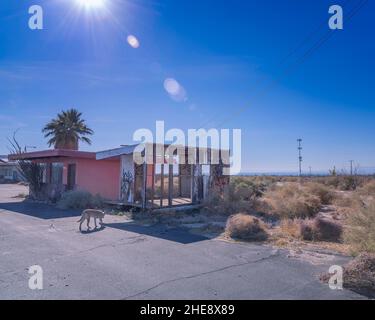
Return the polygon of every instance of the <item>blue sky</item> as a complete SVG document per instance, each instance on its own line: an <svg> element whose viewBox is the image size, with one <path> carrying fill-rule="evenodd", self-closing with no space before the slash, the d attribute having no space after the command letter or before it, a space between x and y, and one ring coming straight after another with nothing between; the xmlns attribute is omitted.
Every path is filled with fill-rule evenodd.
<svg viewBox="0 0 375 320"><path fill-rule="evenodd" d="M296 171L298 167L296 138L304 138L304 170L311 166L315 172L334 167L347 168L351 159L363 167L375 166L375 151L373 139L375 135L374 61L375 51L373 14L375 5L371 0L350 20L350 13L362 0L325 1L295 0L282 1L204 0L200 1L150 0L106 0L105 8L89 11L80 10L75 0L39 0L27 1L1 0L0 12L0 154L8 153L6 139L19 127L18 138L24 144L43 149L48 148L40 129L62 109L74 107L83 112L84 117L95 132L92 146L81 146L85 150L101 150L132 142L132 133L139 128L154 128L156 120L164 120L167 128L197 128L201 126L243 129L243 171ZM302 63L298 63L305 53L328 32L328 7L333 4L341 4L344 9L344 30L335 31L331 38ZM33 31L28 28L28 8L33 4L40 4L44 10L44 29ZM185 88L187 100L177 101L170 98L162 86L166 78L174 78ZM134 50L125 40L130 33L139 39L140 47ZM296 66L290 74L283 72L289 65Z"/></svg>

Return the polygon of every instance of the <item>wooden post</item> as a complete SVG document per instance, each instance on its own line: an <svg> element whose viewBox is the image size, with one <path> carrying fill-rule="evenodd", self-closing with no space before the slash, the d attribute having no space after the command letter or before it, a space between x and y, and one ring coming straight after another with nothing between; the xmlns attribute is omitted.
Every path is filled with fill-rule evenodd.
<svg viewBox="0 0 375 320"><path fill-rule="evenodd" d="M191 199L192 203L194 203L194 164L191 164L190 167L190 179L191 185L190 189Z"/></svg>
<svg viewBox="0 0 375 320"><path fill-rule="evenodd" d="M152 200L151 205L152 203L152 208L154 207L155 197L155 184L156 166L156 146L154 143L153 148L153 153L152 176L152 196L151 194Z"/></svg>
<svg viewBox="0 0 375 320"><path fill-rule="evenodd" d="M173 192L174 183L173 169L173 165L169 164L169 175L168 192L168 206L171 207L173 203L172 204Z"/></svg>
<svg viewBox="0 0 375 320"><path fill-rule="evenodd" d="M183 196L182 195L182 184L181 186L182 179L181 170L181 166L179 163L178 168L178 176L179 192L179 197Z"/></svg>
<svg viewBox="0 0 375 320"><path fill-rule="evenodd" d="M160 204L161 209L163 206L164 190L164 164L161 164L161 189L160 194L161 192Z"/></svg>
<svg viewBox="0 0 375 320"><path fill-rule="evenodd" d="M147 181L147 165L145 162L143 165L143 178L142 195L142 209L146 209L147 205L146 193Z"/></svg>

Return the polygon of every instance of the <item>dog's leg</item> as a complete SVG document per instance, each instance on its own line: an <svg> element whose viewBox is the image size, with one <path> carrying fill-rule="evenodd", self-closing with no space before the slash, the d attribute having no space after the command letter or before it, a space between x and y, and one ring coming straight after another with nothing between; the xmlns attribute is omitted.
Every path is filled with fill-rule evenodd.
<svg viewBox="0 0 375 320"><path fill-rule="evenodd" d="M90 219L92 218L88 217L87 220L87 227L89 231L90 229Z"/></svg>
<svg viewBox="0 0 375 320"><path fill-rule="evenodd" d="M97 229L97 218L95 217L94 219L95 229Z"/></svg>
<svg viewBox="0 0 375 320"><path fill-rule="evenodd" d="M79 231L82 232L82 225L84 221L83 219L80 223L79 227Z"/></svg>

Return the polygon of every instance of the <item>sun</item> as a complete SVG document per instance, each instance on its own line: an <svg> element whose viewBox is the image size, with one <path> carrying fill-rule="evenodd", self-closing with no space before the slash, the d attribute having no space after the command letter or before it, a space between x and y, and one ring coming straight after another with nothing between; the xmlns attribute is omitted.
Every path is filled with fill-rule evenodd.
<svg viewBox="0 0 375 320"><path fill-rule="evenodd" d="M76 0L79 5L87 9L93 9L100 8L105 6L105 1L107 0Z"/></svg>

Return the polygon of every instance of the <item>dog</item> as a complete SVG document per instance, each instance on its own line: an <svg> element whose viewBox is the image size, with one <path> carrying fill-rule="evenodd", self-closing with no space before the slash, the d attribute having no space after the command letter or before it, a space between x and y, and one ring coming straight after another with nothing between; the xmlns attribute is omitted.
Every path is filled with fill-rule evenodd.
<svg viewBox="0 0 375 320"><path fill-rule="evenodd" d="M87 220L87 224L88 232L90 229L90 219L94 217L95 229L97 229L97 224L96 222L98 218L100 221L101 227L103 224L103 220L105 216L105 212L100 210L92 209L87 209L82 212L82 214L81 219L76 223L80 223L79 227L79 231L82 232L82 225L85 220Z"/></svg>

